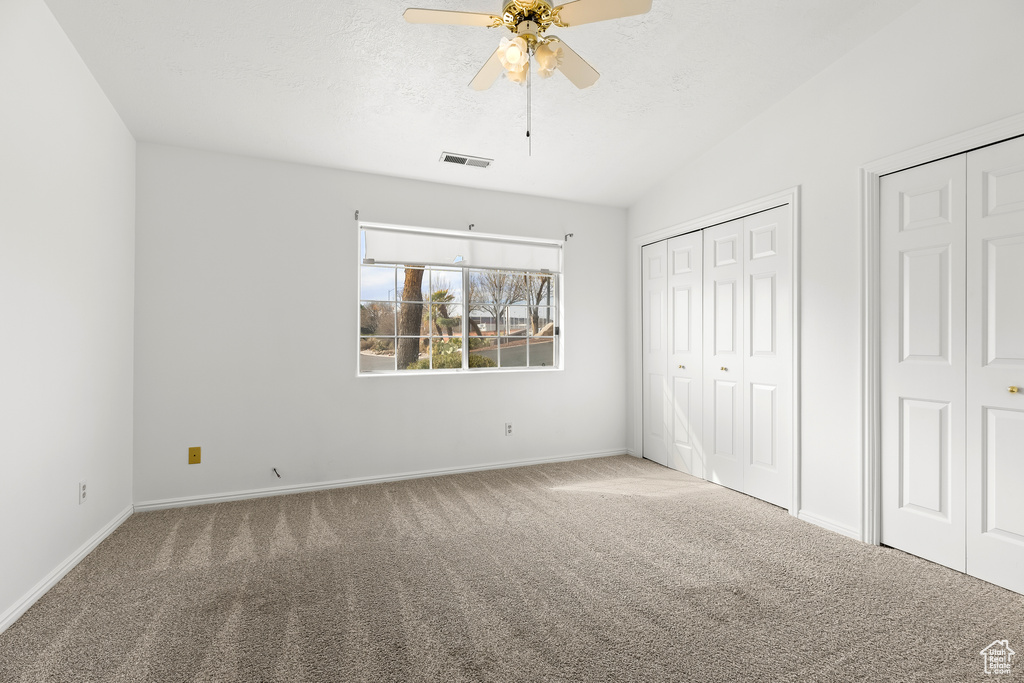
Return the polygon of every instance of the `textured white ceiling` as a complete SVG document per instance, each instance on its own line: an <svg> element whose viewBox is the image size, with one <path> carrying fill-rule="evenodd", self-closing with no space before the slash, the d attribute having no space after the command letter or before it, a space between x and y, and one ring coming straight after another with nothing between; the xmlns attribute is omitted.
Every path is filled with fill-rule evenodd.
<svg viewBox="0 0 1024 683"><path fill-rule="evenodd" d="M529 157L525 135L526 90L501 78L488 92L474 92L467 85L506 32L502 29L407 24L401 16L408 0L46 0L49 6L137 139L347 169L620 206L632 205L653 184L745 123L907 9L918 0L656 0L649 15L552 30L603 74L595 86L580 92L561 75L533 82L533 154ZM502 0L413 0L412 6L499 13ZM442 150L494 158L495 164L487 171L438 163Z"/></svg>

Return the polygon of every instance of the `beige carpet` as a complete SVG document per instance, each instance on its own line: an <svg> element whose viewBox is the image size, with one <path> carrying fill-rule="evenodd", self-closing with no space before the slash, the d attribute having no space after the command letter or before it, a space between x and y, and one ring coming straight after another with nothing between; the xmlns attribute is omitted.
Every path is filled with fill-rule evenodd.
<svg viewBox="0 0 1024 683"><path fill-rule="evenodd" d="M1006 637L1024 660L1024 597L890 549L870 547L796 520L777 508L638 459L619 457L417 480L134 515L0 638L0 681L618 681L927 681L1024 680L1024 661L1014 665L1016 676L985 677L980 649Z"/></svg>

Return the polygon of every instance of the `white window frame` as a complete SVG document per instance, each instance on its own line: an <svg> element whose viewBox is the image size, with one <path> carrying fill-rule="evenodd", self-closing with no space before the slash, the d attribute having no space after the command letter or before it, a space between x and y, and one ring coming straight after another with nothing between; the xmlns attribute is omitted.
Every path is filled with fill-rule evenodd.
<svg viewBox="0 0 1024 683"><path fill-rule="evenodd" d="M471 374L559 372L564 371L564 293L563 253L564 241L483 233L473 233L361 221L357 221L356 316L356 366L355 373L357 377L433 376L448 374ZM429 271L461 271L464 291L470 272L488 270L528 274L547 275L553 278L554 293L551 305L556 308L552 351L555 362L550 366L529 366L529 344L527 348L527 366L469 368L469 325L468 302L465 295L460 303L461 337L463 343L461 368L431 368L415 370L399 370L361 371L362 311L362 288L363 266L385 266L400 269L411 265L405 263L363 262L363 232L366 228L391 230L459 238L465 238L558 248L558 270L554 272L527 270L504 267L490 267L479 264L423 264L422 267ZM396 306L396 316L400 303L396 284L395 300L390 302ZM498 363L501 354L500 334L495 334L498 341ZM397 332L390 338L396 340L396 354L398 336ZM422 305L429 306L430 300L424 300Z"/></svg>

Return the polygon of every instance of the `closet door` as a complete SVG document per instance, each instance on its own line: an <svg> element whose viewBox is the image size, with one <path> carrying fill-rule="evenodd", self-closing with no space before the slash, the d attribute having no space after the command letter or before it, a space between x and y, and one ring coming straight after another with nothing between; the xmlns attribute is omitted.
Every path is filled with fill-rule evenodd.
<svg viewBox="0 0 1024 683"><path fill-rule="evenodd" d="M705 479L738 490L743 491L743 455L745 448L743 397L743 335L742 331L744 303L744 219L739 219L704 230L704 425L703 434L706 462Z"/></svg>
<svg viewBox="0 0 1024 683"><path fill-rule="evenodd" d="M1017 139L968 153L968 303L967 528L967 572L985 580L1024 594L1024 385L1024 139Z"/></svg>
<svg viewBox="0 0 1024 683"><path fill-rule="evenodd" d="M667 304L668 356L667 375L669 383L671 446L668 456L668 466L698 477L704 477L704 462L702 440L702 307L703 265L702 232L698 231L668 239L668 300Z"/></svg>
<svg viewBox="0 0 1024 683"><path fill-rule="evenodd" d="M881 542L961 571L965 569L965 453L966 343L964 329L966 317L966 163L964 154L881 178L881 238L881 381L882 491Z"/></svg>
<svg viewBox="0 0 1024 683"><path fill-rule="evenodd" d="M787 509L792 504L792 360L793 356L791 288L791 207L786 205L744 218L744 284L743 325L744 365L742 374L746 443L744 455L743 492Z"/></svg>
<svg viewBox="0 0 1024 683"><path fill-rule="evenodd" d="M666 341L667 337L666 321L667 309L667 241L663 241L642 247L643 342L644 346L642 358L643 370L643 456L663 465L668 465L671 440L668 427L671 417L671 402L668 396L667 366L668 358Z"/></svg>

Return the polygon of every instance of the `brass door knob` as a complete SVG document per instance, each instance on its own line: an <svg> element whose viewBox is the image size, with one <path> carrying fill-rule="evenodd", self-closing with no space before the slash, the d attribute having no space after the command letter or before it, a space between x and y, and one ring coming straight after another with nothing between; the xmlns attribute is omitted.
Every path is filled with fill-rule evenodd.
<svg viewBox="0 0 1024 683"><path fill-rule="evenodd" d="M1019 393L1020 389L1016 386L1012 386L1007 389L1011 393Z"/></svg>
<svg viewBox="0 0 1024 683"><path fill-rule="evenodd" d="M683 365L679 365L678 368L681 369L685 369L685 366Z"/></svg>
<svg viewBox="0 0 1024 683"><path fill-rule="evenodd" d="M726 367L721 367L721 371L728 371L728 368Z"/></svg>

